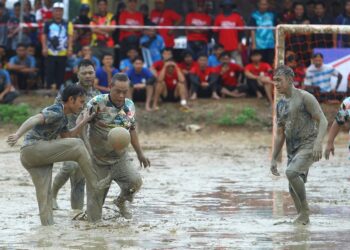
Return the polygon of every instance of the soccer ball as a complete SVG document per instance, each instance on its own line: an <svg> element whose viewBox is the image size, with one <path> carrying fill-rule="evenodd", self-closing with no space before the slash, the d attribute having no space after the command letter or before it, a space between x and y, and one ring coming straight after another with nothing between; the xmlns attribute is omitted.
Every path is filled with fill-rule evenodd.
<svg viewBox="0 0 350 250"><path fill-rule="evenodd" d="M108 134L108 142L115 151L120 152L124 150L129 146L131 138L130 139L130 134L128 130L122 127L117 127L112 129L111 129Z"/></svg>

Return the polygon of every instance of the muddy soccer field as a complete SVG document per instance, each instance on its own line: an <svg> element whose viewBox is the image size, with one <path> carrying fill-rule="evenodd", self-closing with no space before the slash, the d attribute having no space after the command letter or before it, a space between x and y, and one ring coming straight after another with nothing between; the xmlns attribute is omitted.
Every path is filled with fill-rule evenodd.
<svg viewBox="0 0 350 250"><path fill-rule="evenodd" d="M68 182L59 194L58 201L61 209L54 211L55 225L51 227L41 227L34 189L29 175L21 165L19 159L19 146L10 149L5 143L5 133L1 133L0 154L0 248L19 249L65 249L69 248L106 249L133 248L131 249L188 248L278 249L346 249L350 242L350 196L349 181L350 175L346 134L340 135L336 145L336 157L329 161L323 160L312 167L306 188L311 209L311 225L299 227L287 223L296 215L288 190L287 180L284 174L280 177L273 177L269 171L269 160L271 137L270 132L255 132L251 134L242 131L232 132L188 134L179 132L172 134L140 134L141 141L152 163L151 170L140 170L144 181L143 187L132 205L133 219L128 221L120 217L118 211L112 202L119 192L118 186L113 182L104 207L104 221L96 226L85 222L71 220L77 212L70 209L70 186ZM60 163L54 166L54 174L59 169ZM138 164L136 157L133 153L134 164ZM285 164L279 168L282 173Z"/></svg>

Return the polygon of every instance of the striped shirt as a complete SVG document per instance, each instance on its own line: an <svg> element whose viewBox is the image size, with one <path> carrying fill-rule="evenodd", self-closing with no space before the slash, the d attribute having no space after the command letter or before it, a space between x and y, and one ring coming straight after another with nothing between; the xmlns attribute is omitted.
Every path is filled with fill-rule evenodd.
<svg viewBox="0 0 350 250"><path fill-rule="evenodd" d="M321 92L323 93L332 91L331 81L331 77L333 76L338 77L339 72L334 68L332 66L323 64L320 68L316 68L313 64L307 68L306 75L304 83L305 86L317 86L319 87Z"/></svg>

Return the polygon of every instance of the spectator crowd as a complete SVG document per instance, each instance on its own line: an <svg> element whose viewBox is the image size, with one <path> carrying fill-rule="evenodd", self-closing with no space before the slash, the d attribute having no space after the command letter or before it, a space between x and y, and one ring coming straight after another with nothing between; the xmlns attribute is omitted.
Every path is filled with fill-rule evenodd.
<svg viewBox="0 0 350 250"><path fill-rule="evenodd" d="M279 24L311 24L350 25L350 1L346 0L341 10L338 5L320 1L308 1L305 6L302 2L283 0L283 8L278 12L274 11L267 0L259 0L255 11L245 20L234 0L220 0L220 12L213 16L209 0L194 0L194 9L184 16L172 9L166 8L166 0L154 0L155 6L151 11L146 4L139 5L137 0L120 1L114 14L108 11L108 0L96 0L96 13L91 13L89 4L81 4L78 16L71 20L63 20L64 3L48 0L38 1L32 6L31 1L27 0L16 2L11 10L5 7L5 0L0 2L0 103L11 103L22 92L38 88L45 88L55 91L63 87L66 81L76 81L77 66L82 59L90 59L96 67L96 79L94 87L102 93L108 93L110 79L118 72L125 72L130 80L129 97L137 101L144 101L146 111L157 110L161 101L179 102L182 107L186 108L189 100L208 97L215 99L251 96L258 98L266 98L270 104L273 98L272 70L274 61L275 39L275 26ZM343 77L337 70L323 63L323 54L313 52L313 48L323 48L350 47L350 35L321 34L295 34L286 36L286 64L294 70L296 87L305 89L313 93L319 100L339 99L348 93L339 93L338 88ZM181 50L175 48L175 38L180 33L173 29L157 29L153 26L180 26L178 25L224 27L224 29L192 29L184 30L187 43L186 48ZM108 25L149 26L144 30L133 27L128 29L113 29ZM27 26L20 30L21 3L23 3L23 22L32 24L37 23L39 27ZM337 78L336 88L332 88L331 77ZM236 29L245 26L256 27L248 29ZM80 28L73 25L89 25Z"/></svg>

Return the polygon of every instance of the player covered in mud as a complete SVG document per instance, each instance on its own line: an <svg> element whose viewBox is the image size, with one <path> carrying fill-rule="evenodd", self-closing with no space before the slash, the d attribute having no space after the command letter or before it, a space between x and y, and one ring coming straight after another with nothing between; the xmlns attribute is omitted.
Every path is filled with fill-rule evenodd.
<svg viewBox="0 0 350 250"><path fill-rule="evenodd" d="M346 97L342 102L331 127L329 131L327 144L326 147L324 154L326 159L328 160L331 152L334 156L334 149L335 151L334 145L334 141L340 130L342 126L347 125L348 129L349 128L350 122L350 97Z"/></svg>
<svg viewBox="0 0 350 250"><path fill-rule="evenodd" d="M67 128L68 122L67 115L80 113L85 103L86 94L84 88L78 85L69 85L62 93L62 103L58 103L45 108L40 113L29 118L22 124L15 134L10 135L7 140L8 144L11 146L15 145L19 138L25 134L24 142L20 151L20 159L22 164L31 176L36 190L36 194L39 207L40 217L42 225L53 225L52 196L51 188L52 176L52 170L54 162L73 161L78 163L86 179L89 188L95 190L101 186L96 174L93 169L92 162L89 153L82 140L76 137L80 134L82 129L91 119L95 113L84 112L78 119L74 128L70 130ZM57 139L58 135L62 138Z"/></svg>
<svg viewBox="0 0 350 250"><path fill-rule="evenodd" d="M53 201L53 209L58 209L57 199L57 195L61 187L70 179L71 185L71 209L77 209L82 210L84 203L85 179L77 163L73 161L63 162L63 165L55 177L53 181L52 189ZM94 66L93 62L87 59L83 59L78 65L78 70L77 75L79 82L75 84L82 86L86 92L85 104L86 103L95 96L101 94L98 90L93 87L94 82L96 78L95 66ZM73 129L76 125L76 120L78 116L77 114L69 114L68 117L68 129ZM57 97L55 101L57 103L61 103L62 99L61 92Z"/></svg>
<svg viewBox="0 0 350 250"><path fill-rule="evenodd" d="M278 92L282 97L278 102L276 107L277 129L272 156L271 167L272 174L276 176L280 175L277 169L277 158L282 148L285 140L287 148L288 162L286 173L289 183L289 190L290 194L293 199L298 215L294 222L296 224L305 225L309 223L309 208L306 196L305 184L307 180L308 171L313 162L319 161L322 157L322 142L327 130L328 123L324 114L316 98L309 93L305 91L295 88L293 84L294 74L291 68L283 65L277 68L273 77L273 81Z"/></svg>
<svg viewBox="0 0 350 250"><path fill-rule="evenodd" d="M90 100L87 105L87 109L96 112L96 116L90 121L88 132L88 144L87 148L89 149L94 162L94 168L98 176L102 179L107 180L105 189L100 191L96 194L87 185L87 215L89 220L93 221L97 221L101 220L102 214L102 207L112 181L113 179L119 186L121 191L118 197L114 202L124 218L130 219L132 215L126 205L126 201L132 202L135 194L140 188L142 184L142 179L137 169L133 166L130 158L126 151L120 152L115 151L108 141L108 134L110 130L116 127L122 127L129 130L132 145L142 166L146 168L150 166L150 161L144 155L139 142L136 130L135 109L134 103L126 97L128 93L130 81L127 75L122 73L115 74L110 83L111 90L109 94L99 95ZM95 194L97 199L93 199Z"/></svg>

